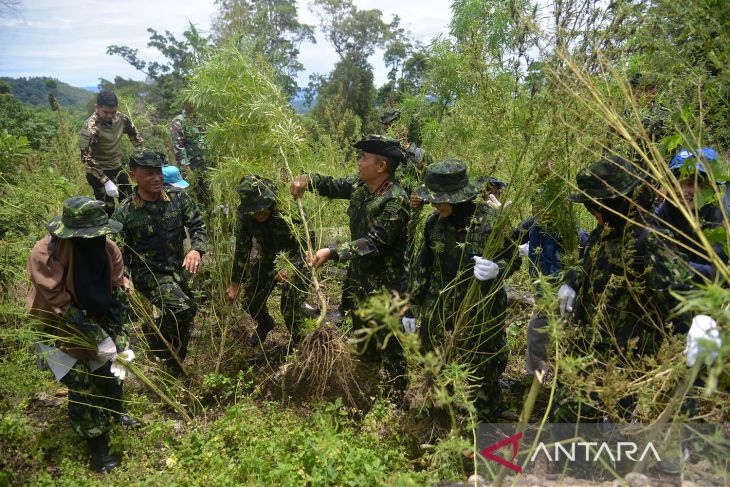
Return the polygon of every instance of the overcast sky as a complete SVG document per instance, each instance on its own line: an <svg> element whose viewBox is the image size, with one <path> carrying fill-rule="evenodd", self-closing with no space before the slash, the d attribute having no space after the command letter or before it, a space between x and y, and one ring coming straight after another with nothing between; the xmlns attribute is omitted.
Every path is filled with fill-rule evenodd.
<svg viewBox="0 0 730 487"><path fill-rule="evenodd" d="M95 86L100 78L112 79L116 75L141 80L145 76L136 71L119 57L106 55L106 47L113 44L124 45L139 49L141 59L161 60L158 52L146 46L149 35L146 30L149 26L161 32L168 30L179 37L190 21L207 34L216 11L214 0L118 0L114 2L91 0L22 0L18 12L0 14L0 76L50 76L75 86ZM387 23L393 14L401 16L401 24L418 40L427 43L433 38L448 31L451 0L353 0L360 9L378 8L382 11ZM318 44L307 43L301 46L300 60L307 70L300 75L299 84L306 85L309 73L325 74L332 69L337 59L336 54L317 31ZM300 21L317 26L317 20L309 9L309 0L298 0ZM376 84L382 84L386 78L386 70L382 62L382 52L370 58L375 70Z"/></svg>

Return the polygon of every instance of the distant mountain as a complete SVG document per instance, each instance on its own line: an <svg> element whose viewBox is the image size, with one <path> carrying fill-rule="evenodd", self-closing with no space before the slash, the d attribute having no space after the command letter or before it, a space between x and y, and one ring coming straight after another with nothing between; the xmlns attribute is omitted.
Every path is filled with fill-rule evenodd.
<svg viewBox="0 0 730 487"><path fill-rule="evenodd" d="M296 113L304 114L310 111L311 107L306 105L305 98L305 90L299 89L295 95L290 98L290 102L292 105ZM316 102L316 93L314 99L312 102L313 107Z"/></svg>
<svg viewBox="0 0 730 487"><path fill-rule="evenodd" d="M85 109L90 100L94 99L93 91L73 86L49 77L13 78L2 77L0 80L8 82L11 86L13 95L25 104L35 106L49 106L48 94L53 94L56 98L62 107L72 109Z"/></svg>

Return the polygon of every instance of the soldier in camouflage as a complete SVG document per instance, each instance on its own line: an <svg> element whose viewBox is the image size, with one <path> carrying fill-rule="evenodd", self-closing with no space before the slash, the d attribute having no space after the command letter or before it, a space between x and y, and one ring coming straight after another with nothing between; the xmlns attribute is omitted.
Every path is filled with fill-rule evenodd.
<svg viewBox="0 0 730 487"><path fill-rule="evenodd" d="M122 382L126 368L119 358L134 359L127 333L128 307L127 288L121 252L114 242L105 237L122 229L120 222L108 219L102 202L83 197L72 197L65 202L62 215L51 220L48 225L50 235L38 241L33 248L28 263L28 271L33 285L26 301L27 310L42 323L44 336L56 337L53 341L38 342L36 346L40 366L53 372L56 379L68 387L68 413L73 430L87 441L91 455L91 467L98 472L104 472L120 466L120 458L109 453L108 436L113 420L130 427L139 422L124 414Z"/></svg>
<svg viewBox="0 0 730 487"><path fill-rule="evenodd" d="M94 113L84 123L80 131L79 142L82 162L85 166L87 180L93 190L95 199L105 201L106 211L109 216L113 213L115 206L115 198L122 200L127 197L131 189L128 176L122 165L121 150L121 140L123 134L127 134L135 146L142 146L143 138L128 116L118 111L118 99L113 92L103 91L98 94Z"/></svg>
<svg viewBox="0 0 730 487"><path fill-rule="evenodd" d="M637 73L630 79L630 86L634 94L635 99L639 109L639 113L643 127L652 143L656 144L669 134L671 118L671 114L669 110L656 101L656 96L658 89L658 82L655 76L649 73Z"/></svg>
<svg viewBox="0 0 730 487"><path fill-rule="evenodd" d="M206 230L196 204L188 194L174 187L163 188L162 166L164 158L162 154L150 151L145 151L130 158L130 174L136 185L133 194L121 203L113 217L125 226L119 237L125 261L130 271L135 288L163 313L158 324L159 334L145 323L145 333L154 354L166 361L169 370L174 376L182 373L182 362L186 357L190 332L197 309L188 287L184 271L195 274L199 271L202 255L207 249ZM190 237L191 250L185 254L183 245L187 231Z"/></svg>
<svg viewBox="0 0 730 487"><path fill-rule="evenodd" d="M367 324L354 312L371 295L383 289L402 294L406 291L406 229L409 218L408 196L394 177L397 166L405 159L400 144L397 140L371 134L353 146L363 152L358 164L358 176L338 179L318 174L299 176L292 181L291 190L293 198L301 198L306 188L328 198L350 200L348 210L351 241L319 249L313 257L311 263L315 268L330 260L350 262L343 286L341 311L352 316L354 331L365 328ZM396 340L387 340L387 349L383 350L375 342L382 344L382 335L370 340L362 352L364 359L372 361L381 361L392 375L403 374L405 365L401 347ZM404 386L402 376L396 387Z"/></svg>
<svg viewBox="0 0 730 487"><path fill-rule="evenodd" d="M172 120L170 131L171 131L173 150L177 165L192 175L193 189L199 208L206 210L210 208L210 192L206 174L205 154L206 146L203 130L199 121L195 116L195 107L191 102L186 102L183 111Z"/></svg>
<svg viewBox="0 0 730 487"><path fill-rule="evenodd" d="M407 127L397 130L397 136L401 143L405 156L405 163L400 165L396 172L396 178L410 197L411 215L407 231L409 247L409 255L413 255L415 239L421 219L423 201L413 192L423 181L424 168L432 162L425 150L417 146L415 142L410 142L412 127ZM401 112L396 109L388 109L380 118L385 132L400 118Z"/></svg>
<svg viewBox="0 0 730 487"><path fill-rule="evenodd" d="M431 165L426 169L425 184L416 189L417 196L435 207L437 211L427 217L423 237L410 270L409 288L411 303L421 321L420 336L424 352L443 346L447 332L454 332L454 356L459 362L470 364L474 369L476 395L475 400L480 419L493 422L500 415L500 395L499 378L507 363L506 336L504 326L507 298L503 280L520 267L520 258L516 245L505 237L498 235L498 213L486 204L475 201L481 190L481 184L469 180L466 163L459 160L449 159Z"/></svg>
<svg viewBox="0 0 730 487"><path fill-rule="evenodd" d="M620 158L600 161L575 176L580 193L569 196L571 201L582 203L599 223L588 237L580 266L567 272L558 293L561 314L573 313L570 320L575 326L568 328L562 348L575 359L576 369L563 379L552 418L559 423L589 422L630 417L636 405L635 395L615 389L618 383L629 384L645 372L645 357L650 357L658 351L664 337L687 328L688 318L683 315L671 317L676 302L669 292L687 290L691 279L690 269L683 257L662 244L662 236L658 231L637 223L651 206L652 195L646 186L641 184L634 165ZM609 388L602 387L606 377L621 378Z"/></svg>
<svg viewBox="0 0 730 487"><path fill-rule="evenodd" d="M248 175L242 179L237 189L241 199L237 212L236 245L230 285L227 290L228 300L233 302L239 294L246 273L247 277L244 287L244 307L257 323L257 329L250 339L252 347L262 343L276 324L267 309L267 301L277 282L282 284L280 307L285 322L291 333L293 343L298 343L301 338L301 327L304 317L302 310L306 294L310 286L307 268L302 257L298 240L292 228L302 227L299 218L290 216L277 207L277 187L272 181L256 175ZM288 260L293 271L289 272L284 269L276 271L276 258L282 255ZM247 272L246 269L253 246L253 238L257 244L256 258Z"/></svg>

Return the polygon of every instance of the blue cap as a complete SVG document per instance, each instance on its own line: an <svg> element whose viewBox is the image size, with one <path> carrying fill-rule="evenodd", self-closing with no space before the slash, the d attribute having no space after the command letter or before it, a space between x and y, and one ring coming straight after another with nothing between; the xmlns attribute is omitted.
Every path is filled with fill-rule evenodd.
<svg viewBox="0 0 730 487"><path fill-rule="evenodd" d="M184 189L188 187L189 183L183 179L179 169L175 166L163 166L162 168L164 179L164 183L172 186L177 188Z"/></svg>
<svg viewBox="0 0 730 487"><path fill-rule="evenodd" d="M713 161L717 160L717 154L715 150L711 148L702 148L696 153L687 149L683 149L678 152L669 164L669 169L672 171L680 170L687 163L698 155L698 160L696 163L696 170L702 174L707 174L702 162L703 161Z"/></svg>

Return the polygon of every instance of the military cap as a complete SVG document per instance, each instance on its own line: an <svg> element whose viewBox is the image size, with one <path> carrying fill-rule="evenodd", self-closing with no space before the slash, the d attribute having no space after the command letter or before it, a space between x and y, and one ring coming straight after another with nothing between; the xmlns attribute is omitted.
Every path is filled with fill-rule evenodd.
<svg viewBox="0 0 730 487"><path fill-rule="evenodd" d="M239 210L242 214L249 215L266 209L272 207L276 204L277 198L276 192L277 190L275 183L268 179L263 178L257 175L248 175L243 178L237 187L237 191L241 200Z"/></svg>
<svg viewBox="0 0 730 487"><path fill-rule="evenodd" d="M427 202L434 203L458 203L467 201L477 196L483 187L484 180L471 181L468 176L466 163L456 159L449 159L432 164L426 168L424 184L414 190L417 196Z"/></svg>
<svg viewBox="0 0 730 487"><path fill-rule="evenodd" d="M616 157L609 159L604 159L579 172L576 176L576 184L581 193L575 193L568 196L569 201L584 203L596 200L609 199L628 194L640 183L633 165L621 157Z"/></svg>
<svg viewBox="0 0 730 487"><path fill-rule="evenodd" d="M167 161L166 155L164 153L150 150L145 150L141 151L136 151L130 156L129 165L131 167L143 166L146 167L163 167Z"/></svg>
<svg viewBox="0 0 730 487"><path fill-rule="evenodd" d="M163 174L163 180L164 184L168 184L174 187L182 189L189 187L189 183L183 178L178 167L174 166L163 166L162 170Z"/></svg>
<svg viewBox="0 0 730 487"><path fill-rule="evenodd" d="M390 109L386 110L380 118L381 124L389 124L397 120L400 116L400 111L396 109Z"/></svg>
<svg viewBox="0 0 730 487"><path fill-rule="evenodd" d="M368 153L376 154L384 156L399 162L405 162L405 154L399 141L395 139L379 135L371 134L354 144L354 147Z"/></svg>
<svg viewBox="0 0 730 487"><path fill-rule="evenodd" d="M52 235L61 239L72 238L92 238L113 233L121 232L123 225L119 222L109 218L105 210L105 206L103 202L80 196L68 198L64 203L61 216L56 216L48 222L47 228Z"/></svg>

